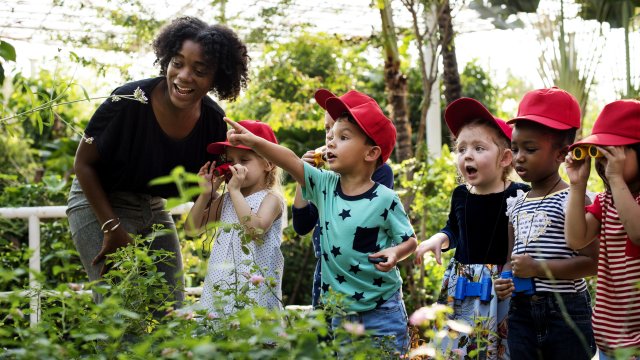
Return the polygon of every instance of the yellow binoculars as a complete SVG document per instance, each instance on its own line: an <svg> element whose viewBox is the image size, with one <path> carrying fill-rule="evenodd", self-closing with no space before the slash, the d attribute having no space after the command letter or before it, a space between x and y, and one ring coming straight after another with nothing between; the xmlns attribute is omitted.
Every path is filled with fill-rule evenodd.
<svg viewBox="0 0 640 360"><path fill-rule="evenodd" d="M314 159L315 167L322 167L326 161L326 156L324 152L325 148L325 146L323 146L316 149L313 157Z"/></svg>
<svg viewBox="0 0 640 360"><path fill-rule="evenodd" d="M575 147L572 151L572 155L573 159L578 160L582 160L589 156L595 158L603 157L603 154L599 151L595 145L586 145L582 146Z"/></svg>

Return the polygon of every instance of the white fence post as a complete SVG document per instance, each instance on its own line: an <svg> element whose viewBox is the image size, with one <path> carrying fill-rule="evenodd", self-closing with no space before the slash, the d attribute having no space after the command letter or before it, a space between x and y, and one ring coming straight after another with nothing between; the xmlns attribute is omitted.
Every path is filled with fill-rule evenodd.
<svg viewBox="0 0 640 360"><path fill-rule="evenodd" d="M35 214L28 217L28 229L29 248L32 252L29 261L29 285L31 294L30 305L31 312L30 315L30 321L31 327L35 327L40 317L40 291L36 276L41 272L40 255L40 218Z"/></svg>

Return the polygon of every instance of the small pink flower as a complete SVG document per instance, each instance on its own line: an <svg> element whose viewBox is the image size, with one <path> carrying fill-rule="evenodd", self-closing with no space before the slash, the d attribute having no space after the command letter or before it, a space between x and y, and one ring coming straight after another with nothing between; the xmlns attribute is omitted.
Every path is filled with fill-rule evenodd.
<svg viewBox="0 0 640 360"><path fill-rule="evenodd" d="M364 325L359 323L345 322L343 325L344 329L348 332L354 335L364 335L365 331Z"/></svg>
<svg viewBox="0 0 640 360"><path fill-rule="evenodd" d="M264 282L265 278L263 276L259 275L252 275L249 279L249 280L253 285L257 286Z"/></svg>
<svg viewBox="0 0 640 360"><path fill-rule="evenodd" d="M212 312L211 312L207 314L207 317L209 320L213 320L218 318L218 315Z"/></svg>

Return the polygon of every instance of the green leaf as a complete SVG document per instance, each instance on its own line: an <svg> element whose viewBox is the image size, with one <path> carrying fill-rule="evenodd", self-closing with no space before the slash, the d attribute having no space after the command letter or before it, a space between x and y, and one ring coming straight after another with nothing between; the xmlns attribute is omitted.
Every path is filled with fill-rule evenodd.
<svg viewBox="0 0 640 360"><path fill-rule="evenodd" d="M248 247L244 245L241 248L242 250L245 255L249 255L250 253L250 251Z"/></svg>
<svg viewBox="0 0 640 360"><path fill-rule="evenodd" d="M149 182L149 185L163 185L167 184L174 183L174 177L170 175L166 176L165 176L153 179Z"/></svg>
<svg viewBox="0 0 640 360"><path fill-rule="evenodd" d="M78 85L80 87L83 92L84 95L86 100L89 101L91 100L89 95L86 89L80 84L75 84Z"/></svg>
<svg viewBox="0 0 640 360"><path fill-rule="evenodd" d="M3 69L1 62L0 64L0 85L3 84L5 78L4 71L4 67Z"/></svg>
<svg viewBox="0 0 640 360"><path fill-rule="evenodd" d="M1 57L8 61L15 61L16 59L16 55L15 48L10 44L2 40L0 40L0 57Z"/></svg>

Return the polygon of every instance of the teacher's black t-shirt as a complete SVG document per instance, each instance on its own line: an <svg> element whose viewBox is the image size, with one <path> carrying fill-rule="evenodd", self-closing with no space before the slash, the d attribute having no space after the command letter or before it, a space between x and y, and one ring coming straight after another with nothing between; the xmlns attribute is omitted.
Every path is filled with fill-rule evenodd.
<svg viewBox="0 0 640 360"><path fill-rule="evenodd" d="M150 100L153 88L161 81L166 81L165 76L128 83L116 89L111 95L132 95L138 87L144 91L145 96L149 99L147 105L135 100L122 98L115 102L111 97L101 104L92 117L85 131L85 137L93 137L100 157L96 167L101 183L107 193L119 191L139 193L166 198L179 195L175 184L149 186L149 182L153 179L170 174L171 170L178 166L183 166L187 172L196 173L205 162L214 158L206 150L207 145L212 142L225 141L227 128L223 119L224 113L220 106L207 96L203 98L200 118L189 135L179 140L169 138L158 124Z"/></svg>

